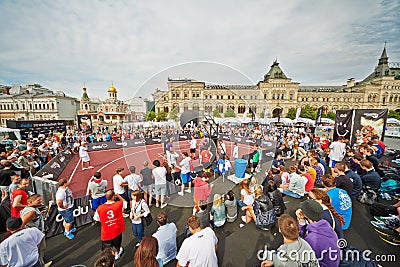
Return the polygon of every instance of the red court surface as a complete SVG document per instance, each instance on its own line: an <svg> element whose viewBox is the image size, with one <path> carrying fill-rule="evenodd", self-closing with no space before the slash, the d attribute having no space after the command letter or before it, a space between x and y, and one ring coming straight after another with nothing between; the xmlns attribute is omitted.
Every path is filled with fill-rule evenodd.
<svg viewBox="0 0 400 267"><path fill-rule="evenodd" d="M138 174L143 167L143 162L148 160L150 168L152 166L151 162L156 159L161 160L163 151L162 144L154 144L145 146L120 149L116 149L88 152L91 159L91 165L95 168L82 171L80 159L76 153L63 171L58 179L63 178L67 178L71 181L69 186L73 193L75 198L86 195L87 187L89 181L94 172L99 171L102 173L102 178L108 181L108 188L112 188L113 186L112 178L117 167L125 167L123 177L129 174L128 166L135 166ZM186 141L181 141L179 142L174 142L173 146L176 152L180 155L184 152L189 152L189 143ZM252 147L248 145L238 144L239 148L239 158L243 155L252 152ZM231 155L232 151L232 144L229 142L225 142L227 155ZM200 164L197 158L194 162L195 167ZM179 157L178 162L183 158Z"/></svg>

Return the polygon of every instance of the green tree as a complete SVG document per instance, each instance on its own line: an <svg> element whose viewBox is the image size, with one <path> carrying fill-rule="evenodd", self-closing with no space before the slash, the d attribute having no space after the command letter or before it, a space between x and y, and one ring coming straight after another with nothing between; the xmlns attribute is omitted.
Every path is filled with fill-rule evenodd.
<svg viewBox="0 0 400 267"><path fill-rule="evenodd" d="M167 115L167 112L163 111L159 111L161 112L158 112L156 117L157 121L166 121L168 113Z"/></svg>
<svg viewBox="0 0 400 267"><path fill-rule="evenodd" d="M292 120L296 118L297 109L293 107L289 109L287 114L286 117L286 118L290 118Z"/></svg>
<svg viewBox="0 0 400 267"><path fill-rule="evenodd" d="M316 119L316 113L308 104L301 110L300 117L304 118L308 118L314 120Z"/></svg>
<svg viewBox="0 0 400 267"><path fill-rule="evenodd" d="M173 108L169 113L168 115L168 119L172 120L177 121L178 117L178 112L176 108Z"/></svg>
<svg viewBox="0 0 400 267"><path fill-rule="evenodd" d="M146 113L145 120L147 121L151 121L155 119L156 117L155 113L154 111L150 111Z"/></svg>
<svg viewBox="0 0 400 267"><path fill-rule="evenodd" d="M323 118L328 118L334 120L336 119L336 113L335 113L331 111L330 111L325 114L324 112L322 115Z"/></svg>
<svg viewBox="0 0 400 267"><path fill-rule="evenodd" d="M213 116L216 117L221 118L221 114L219 112L217 108L215 108L213 112Z"/></svg>
<svg viewBox="0 0 400 267"><path fill-rule="evenodd" d="M400 120L400 112L398 112L395 110L389 110L388 113L388 118L394 118Z"/></svg>
<svg viewBox="0 0 400 267"><path fill-rule="evenodd" d="M224 114L225 119L226 118L231 117L236 117L236 115L233 109L229 108L228 108Z"/></svg>

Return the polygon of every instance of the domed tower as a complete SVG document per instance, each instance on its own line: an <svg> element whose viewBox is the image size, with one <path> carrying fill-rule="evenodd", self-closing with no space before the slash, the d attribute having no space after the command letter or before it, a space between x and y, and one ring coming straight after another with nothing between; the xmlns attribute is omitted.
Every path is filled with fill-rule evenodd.
<svg viewBox="0 0 400 267"><path fill-rule="evenodd" d="M108 99L114 101L118 100L117 99L117 90L114 86L113 84L109 87L108 92Z"/></svg>

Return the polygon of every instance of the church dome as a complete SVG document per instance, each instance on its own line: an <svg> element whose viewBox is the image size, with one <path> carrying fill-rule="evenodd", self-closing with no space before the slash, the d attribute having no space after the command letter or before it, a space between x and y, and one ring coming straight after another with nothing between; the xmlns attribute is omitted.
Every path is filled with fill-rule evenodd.
<svg viewBox="0 0 400 267"><path fill-rule="evenodd" d="M109 87L108 92L117 93L117 90L113 85Z"/></svg>

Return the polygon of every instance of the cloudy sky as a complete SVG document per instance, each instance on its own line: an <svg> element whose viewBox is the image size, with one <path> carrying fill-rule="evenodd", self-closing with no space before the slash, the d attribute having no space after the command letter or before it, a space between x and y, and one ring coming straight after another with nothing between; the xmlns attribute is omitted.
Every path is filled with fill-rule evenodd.
<svg viewBox="0 0 400 267"><path fill-rule="evenodd" d="M79 0L60 1L48 0L1 0L0 5L0 85L38 83L53 90L62 90L72 96L80 97L85 82L90 97L106 98L106 92L112 81L119 92L119 98L126 99L136 95L149 96L155 88L166 89L167 77L178 78L188 78L220 84L253 84L263 79L273 60L277 58L286 75L302 85L342 85L350 76L360 81L373 71L386 41L389 61L400 62L400 1L355 0L309 1L305 0L281 1L187 1L183 1Z"/></svg>

